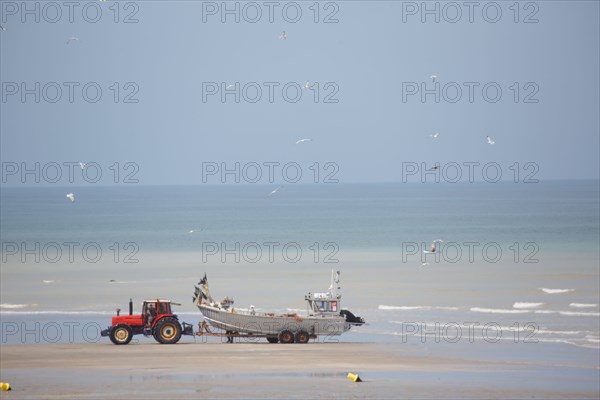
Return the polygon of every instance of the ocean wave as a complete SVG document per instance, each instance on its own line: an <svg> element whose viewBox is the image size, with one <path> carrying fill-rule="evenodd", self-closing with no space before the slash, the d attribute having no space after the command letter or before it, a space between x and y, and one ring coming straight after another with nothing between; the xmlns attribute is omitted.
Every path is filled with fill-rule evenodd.
<svg viewBox="0 0 600 400"><path fill-rule="evenodd" d="M557 294L571 292L576 290L574 289L555 289L545 288L541 288L539 289L548 294Z"/></svg>
<svg viewBox="0 0 600 400"><path fill-rule="evenodd" d="M537 340L541 343L558 343L572 345L578 347L584 348L599 349L598 344L592 340L583 341L580 339L575 339L575 338L568 340L564 339L546 338L538 338ZM595 343L593 344L587 344L589 343Z"/></svg>
<svg viewBox="0 0 600 400"><path fill-rule="evenodd" d="M587 316L596 317L600 316L600 313L596 312L584 312L566 311L559 311L560 316L561 315L570 316Z"/></svg>
<svg viewBox="0 0 600 400"><path fill-rule="evenodd" d="M390 323L402 325L409 325L416 326L414 325L429 327L442 326L446 326L450 325L455 326L458 324L455 322L431 321L401 321L391 320L386 322Z"/></svg>
<svg viewBox="0 0 600 400"><path fill-rule="evenodd" d="M569 306L575 308L591 308L598 307L598 304L594 304L578 303L570 303Z"/></svg>
<svg viewBox="0 0 600 400"><path fill-rule="evenodd" d="M595 343L600 343L600 337L591 335L586 335L585 338L588 342Z"/></svg>
<svg viewBox="0 0 600 400"><path fill-rule="evenodd" d="M114 315L114 312L104 311L72 311L50 310L28 311L5 311L0 311L0 315Z"/></svg>
<svg viewBox="0 0 600 400"><path fill-rule="evenodd" d="M535 333L553 335L578 335L582 333L582 331L559 331L549 330L539 329L541 330L536 330Z"/></svg>
<svg viewBox="0 0 600 400"><path fill-rule="evenodd" d="M580 347L597 349L600 342L600 339L593 337L586 337L585 340L576 337L570 338L544 337L538 337L534 335L540 332L538 331L534 332L532 337L526 339L524 338L520 340L527 340L528 343L544 343L565 344ZM405 338L409 336L418 337L424 337L419 332L412 335L405 332L396 332L398 331L390 332L380 331L378 332L370 332L373 334L398 336ZM515 337L511 335L504 335L496 339L499 341L515 341ZM485 341L490 340L478 333L472 336L468 336L478 341L484 340ZM565 334L565 332L557 332L557 334ZM432 336L431 340L434 340L433 335ZM467 340L467 336L465 336L465 340ZM509 328L508 326L503 328Z"/></svg>
<svg viewBox="0 0 600 400"><path fill-rule="evenodd" d="M530 323L517 326L500 326L498 329L503 332L506 331L513 332L526 333L530 333L533 335L539 334L550 335L579 335L585 332L590 332L588 331L560 331L543 329L539 329L536 324ZM477 326L474 328L483 328L483 326Z"/></svg>
<svg viewBox="0 0 600 400"><path fill-rule="evenodd" d="M561 339L557 339L539 338L535 338L538 342L545 343L559 343L572 345L580 347L586 347L582 345L575 342L571 340Z"/></svg>
<svg viewBox="0 0 600 400"><path fill-rule="evenodd" d="M540 303L520 302L516 302L513 304L513 308L518 309L537 308L538 308L544 305L546 303Z"/></svg>
<svg viewBox="0 0 600 400"><path fill-rule="evenodd" d="M549 335L578 335L591 331L561 331L542 329L538 329L536 324L527 324L516 326L499 326L497 329L503 332L513 332L538 334ZM390 320L389 323L398 324L414 325L416 324L423 325L427 327L432 327L438 325L443 326L450 325L455 326L457 322L426 322L404 321ZM459 326L480 331L485 327L485 325L469 323L464 323L462 324L458 324Z"/></svg>
<svg viewBox="0 0 600 400"><path fill-rule="evenodd" d="M440 310L456 310L460 309L458 307L436 306L397 306L379 305L378 308L380 310L419 310L417 309L429 310L433 309Z"/></svg>
<svg viewBox="0 0 600 400"><path fill-rule="evenodd" d="M600 338L596 332L588 331L584 330L578 331L539 329L533 324L531 325L509 326L496 326L495 329L503 334L495 338L495 340L512 342L518 340L524 343L535 343L564 344L579 347L597 349L599 348ZM437 324L433 322L425 322L421 323L402 321L387 321L396 324L419 324L415 331L411 331L380 328L367 327L368 332L362 332L372 335L377 335L401 337L405 340L408 338L415 340L435 341L434 332L438 330L437 337L443 341L447 341L446 335L451 335L444 332L445 325L439 321L439 328L434 328ZM469 330L461 324L462 332L461 341L472 341L472 340L489 342L494 335L483 335L481 330L485 329L485 325L472 326L473 323L468 323ZM456 322L448 323L449 324L456 325Z"/></svg>
<svg viewBox="0 0 600 400"><path fill-rule="evenodd" d="M4 303L0 304L0 309L15 309L31 307L33 305L25 304L17 304Z"/></svg>
<svg viewBox="0 0 600 400"><path fill-rule="evenodd" d="M509 314L519 314L528 313L532 311L530 310L526 310L504 309L494 309L486 308L474 307L469 309L471 310L469 311L475 312L488 313Z"/></svg>
<svg viewBox="0 0 600 400"><path fill-rule="evenodd" d="M600 313L595 312L575 311L570 311L550 310L528 310L533 312L536 314L558 314L566 316L600 316Z"/></svg>

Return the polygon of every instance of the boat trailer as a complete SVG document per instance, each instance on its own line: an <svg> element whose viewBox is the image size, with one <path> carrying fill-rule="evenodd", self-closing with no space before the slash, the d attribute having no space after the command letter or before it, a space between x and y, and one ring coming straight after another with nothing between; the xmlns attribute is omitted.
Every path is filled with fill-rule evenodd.
<svg viewBox="0 0 600 400"><path fill-rule="evenodd" d="M277 335L258 334L250 333L240 333L236 331L226 330L224 333L220 332L216 332L212 331L210 327L206 321L204 319L198 323L198 330L195 336L216 337L227 338L227 343L233 343L235 338L255 339L256 338L266 338L269 343L276 343L280 341ZM317 335L310 334L308 339L317 339Z"/></svg>

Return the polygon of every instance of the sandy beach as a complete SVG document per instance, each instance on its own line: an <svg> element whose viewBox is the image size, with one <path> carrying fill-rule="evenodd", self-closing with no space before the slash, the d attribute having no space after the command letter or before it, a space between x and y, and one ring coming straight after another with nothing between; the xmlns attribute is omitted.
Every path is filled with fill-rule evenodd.
<svg viewBox="0 0 600 400"><path fill-rule="evenodd" d="M12 385L13 391L0 393L2 399L42 398L47 399L68 398L301 398L597 398L597 390L571 389L562 382L556 383L564 390L557 390L540 374L548 376L553 374L521 363L468 360L459 356L446 358L436 357L421 349L396 343L312 343L305 345L274 345L266 343L217 343L183 342L176 345L160 345L150 342L118 346L107 343L84 344L6 345L1 347L1 380ZM364 381L356 384L345 377L348 372L358 373ZM563 365L556 379L571 380Z"/></svg>

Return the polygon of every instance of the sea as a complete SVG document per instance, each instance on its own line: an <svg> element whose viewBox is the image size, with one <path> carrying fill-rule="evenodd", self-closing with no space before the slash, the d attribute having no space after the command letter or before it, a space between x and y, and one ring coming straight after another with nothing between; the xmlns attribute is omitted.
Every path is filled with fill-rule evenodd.
<svg viewBox="0 0 600 400"><path fill-rule="evenodd" d="M1 344L87 342L108 341L98 333L108 325L117 308L126 313L130 297L137 312L143 299L167 298L181 305L174 307L180 319L196 325L203 318L193 303L194 285L206 274L214 298L232 297L240 310L253 306L257 311L306 313L304 294L329 291L333 271L340 271L341 306L364 318L367 323L339 337L322 339L352 342L395 342L414 351L471 354L475 358L494 353L498 357L537 357L598 370L600 343L600 182L584 181L438 183L309 184L267 185L240 184L172 186L1 187L0 196L2 258L0 292ZM73 203L65 195L71 191L76 196Z"/></svg>

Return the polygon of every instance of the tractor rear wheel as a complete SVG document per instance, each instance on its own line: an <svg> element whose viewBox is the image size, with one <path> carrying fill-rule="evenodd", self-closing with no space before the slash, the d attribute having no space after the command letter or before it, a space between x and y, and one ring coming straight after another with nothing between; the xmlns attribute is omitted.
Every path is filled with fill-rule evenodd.
<svg viewBox="0 0 600 400"><path fill-rule="evenodd" d="M294 335L291 331L287 330L284 330L279 333L279 342L285 344L294 343Z"/></svg>
<svg viewBox="0 0 600 400"><path fill-rule="evenodd" d="M132 336L132 331L131 327L125 324L118 324L112 328L109 335L110 339L114 344L119 345L124 345L128 344L131 340L133 335Z"/></svg>
<svg viewBox="0 0 600 400"><path fill-rule="evenodd" d="M178 342L181 336L182 330L181 326L177 319L170 317L164 317L157 322L153 330L153 334L155 339L160 343L165 344L174 344Z"/></svg>

